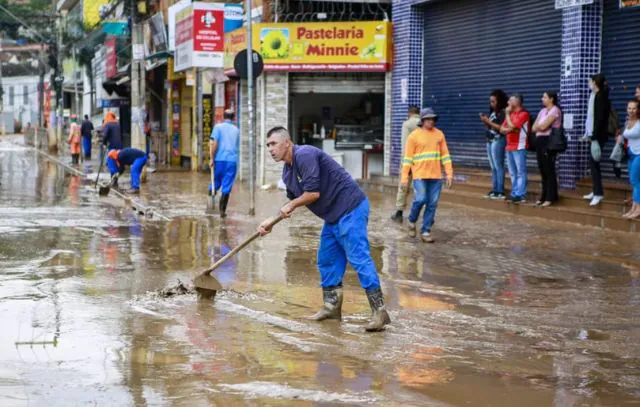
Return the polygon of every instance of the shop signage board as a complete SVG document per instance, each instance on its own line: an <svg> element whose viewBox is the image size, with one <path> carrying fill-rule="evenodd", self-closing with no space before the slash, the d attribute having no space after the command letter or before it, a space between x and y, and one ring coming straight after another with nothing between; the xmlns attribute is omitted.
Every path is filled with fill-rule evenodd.
<svg viewBox="0 0 640 407"><path fill-rule="evenodd" d="M106 78L111 78L117 75L117 64L116 41L116 36L111 36L106 39L105 43L106 53Z"/></svg>
<svg viewBox="0 0 640 407"><path fill-rule="evenodd" d="M224 42L224 3L207 3L195 2L179 11L176 16L176 52L174 70L179 71L194 67L223 68Z"/></svg>
<svg viewBox="0 0 640 407"><path fill-rule="evenodd" d="M182 0L168 7L168 46L170 51L175 51L175 39L176 19L177 13L184 8L191 4L191 0Z"/></svg>
<svg viewBox="0 0 640 407"><path fill-rule="evenodd" d="M627 8L640 7L640 0L620 0L620 8Z"/></svg>
<svg viewBox="0 0 640 407"><path fill-rule="evenodd" d="M390 70L391 62L391 23L386 21L367 21L361 22L295 23L267 23L255 24L253 28L253 48L260 53L264 61L265 71L284 71L303 72L322 71L347 72L351 71L362 72L382 72ZM247 46L242 42L244 30L237 30L228 34L225 43L225 72L232 72L234 56Z"/></svg>
<svg viewBox="0 0 640 407"><path fill-rule="evenodd" d="M224 9L224 32L226 33L231 32L243 26L243 21L244 13L242 4L237 4L231 3L229 4L225 4Z"/></svg>
<svg viewBox="0 0 640 407"><path fill-rule="evenodd" d="M225 34L224 61L224 70L225 74L234 72L234 63L235 57L238 53L247 48L247 34L245 28L241 28Z"/></svg>
<svg viewBox="0 0 640 407"><path fill-rule="evenodd" d="M592 4L594 3L594 0L555 0L555 9L562 9L567 8Z"/></svg>

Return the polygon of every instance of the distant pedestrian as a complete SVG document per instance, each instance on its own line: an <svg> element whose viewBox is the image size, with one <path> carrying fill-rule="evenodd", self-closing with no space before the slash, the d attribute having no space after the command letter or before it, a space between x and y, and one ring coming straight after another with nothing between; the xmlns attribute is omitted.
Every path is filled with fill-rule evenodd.
<svg viewBox="0 0 640 407"><path fill-rule="evenodd" d="M418 107L413 106L409 108L408 115L408 119L403 122L401 137L401 154L404 152L408 136L420 125L420 112ZM399 182L396 199L396 212L391 216L391 220L401 223L403 222L403 212L406 205L406 201L408 193L408 187L401 185L403 184ZM412 182L412 175L410 172L407 184L409 186Z"/></svg>
<svg viewBox="0 0 640 407"><path fill-rule="evenodd" d="M116 187L118 176L125 171L126 166L130 166L131 170L131 189L128 193L139 194L141 174L147 161L147 157L145 152L141 150L133 148L126 148L124 149L113 149L108 153L107 164L112 177L112 185Z"/></svg>
<svg viewBox="0 0 640 407"><path fill-rule="evenodd" d="M609 98L609 89L606 83L606 77L602 74L592 75L589 85L592 90L587 111L587 117L585 125L585 138L591 142L591 147L589 157L589 162L591 171L592 185L592 192L584 196L583 198L590 201L590 206L596 206L600 204L604 197L604 191L603 187L600 163L601 154L609 136L609 118L611 106Z"/></svg>
<svg viewBox="0 0 640 407"><path fill-rule="evenodd" d="M234 111L226 110L223 115L224 121L214 126L210 138L210 166L214 172L214 181L215 185L209 185L209 193L215 196L220 189L222 193L219 204L220 214L222 218L226 218L226 211L230 195L235 179L237 171L237 165L239 157L240 135L239 127L232 123L234 116Z"/></svg>
<svg viewBox="0 0 640 407"><path fill-rule="evenodd" d="M640 217L640 102L634 99L629 101L627 105L627 118L622 137L628 141L628 150L629 160L628 162L630 182L633 188L632 207L623 217L633 219ZM618 143L624 141L619 138Z"/></svg>
<svg viewBox="0 0 640 407"><path fill-rule="evenodd" d="M72 164L76 165L79 164L79 159L81 151L81 131L80 127L77 122L77 115L72 115L70 119L69 134L67 142L70 146L70 149L72 157Z"/></svg>
<svg viewBox="0 0 640 407"><path fill-rule="evenodd" d="M480 113L480 119L487 129L486 133L487 143L487 153L492 173L492 190L484 197L488 199L501 200L505 200L504 187L505 169L504 167L506 140L505 136L500 133L501 126L505 119L505 112L508 102L508 97L504 91L500 89L496 89L491 92L490 97L490 103L489 116Z"/></svg>
<svg viewBox="0 0 640 407"><path fill-rule="evenodd" d="M107 112L105 116L104 124L103 129L103 133L102 144L106 147L108 151L115 149L122 149L123 145L122 146L121 132L120 125L117 119L115 114L112 112Z"/></svg>
<svg viewBox="0 0 640 407"><path fill-rule="evenodd" d="M510 199L513 203L521 203L526 202L527 186L527 170L526 166L527 150L527 136L530 130L529 126L530 116L523 106L523 96L517 93L509 98L508 105L505 111L505 120L501 128L501 133L506 136L506 146L508 166L512 185L512 189Z"/></svg>
<svg viewBox="0 0 640 407"><path fill-rule="evenodd" d="M91 148L92 132L94 131L94 127L92 123L89 119L88 115L84 115L84 120L81 125L82 144L84 152L85 159L90 160L91 158Z"/></svg>
<svg viewBox="0 0 640 407"><path fill-rule="evenodd" d="M443 132L435 127L438 116L431 108L424 108L420 114L420 126L409 135L405 149L403 161L401 184L407 188L410 172L413 176L413 184L415 195L410 214L408 227L410 237L416 237L416 223L423 207L426 207L421 228L421 239L428 244L434 242L431 233L442 188L443 168L446 175L446 185L447 189L451 188L453 177L452 162Z"/></svg>
<svg viewBox="0 0 640 407"><path fill-rule="evenodd" d="M543 94L542 101L543 107L537 117L532 129L536 134L536 154L538 166L542 180L542 189L540 198L535 204L547 207L558 201L558 188L556 170L556 162L557 152L549 151L547 147L551 136L552 128L560 129L562 126L562 113L558 105L558 97L556 92L552 91L548 91Z"/></svg>
<svg viewBox="0 0 640 407"><path fill-rule="evenodd" d="M297 208L306 207L325 222L321 232L317 260L323 294L323 305L320 311L309 318L316 321L331 319L341 320L343 299L343 280L348 262L357 273L361 286L365 291L372 313L371 320L365 327L365 331L382 331L391 321L385 305L375 264L371 256L367 230L370 209L369 200L362 190L341 165L325 152L315 147L307 145L294 145L287 130L282 127L274 127L267 132L267 147L273 159L277 162L284 162L282 180L286 186L287 196L290 200L280 211L281 215L288 218ZM271 231L266 220L258 229L260 235L265 235Z"/></svg>
<svg viewBox="0 0 640 407"><path fill-rule="evenodd" d="M640 85L638 85L635 90L635 98L639 103L640 101Z"/></svg>

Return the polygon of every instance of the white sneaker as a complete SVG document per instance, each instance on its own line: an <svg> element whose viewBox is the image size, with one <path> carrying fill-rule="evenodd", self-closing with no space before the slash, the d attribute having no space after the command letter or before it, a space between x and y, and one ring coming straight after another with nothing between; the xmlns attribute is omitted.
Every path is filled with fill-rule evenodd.
<svg viewBox="0 0 640 407"><path fill-rule="evenodd" d="M593 198L590 203L590 206L595 207L593 206L597 206L600 204L604 197L602 196L600 196L594 195Z"/></svg>
<svg viewBox="0 0 640 407"><path fill-rule="evenodd" d="M425 232L421 234L421 238L423 242L428 243L434 243L435 240L433 238L429 232Z"/></svg>
<svg viewBox="0 0 640 407"><path fill-rule="evenodd" d="M588 200L592 200L594 198L594 194L593 192L583 196L583 199Z"/></svg>

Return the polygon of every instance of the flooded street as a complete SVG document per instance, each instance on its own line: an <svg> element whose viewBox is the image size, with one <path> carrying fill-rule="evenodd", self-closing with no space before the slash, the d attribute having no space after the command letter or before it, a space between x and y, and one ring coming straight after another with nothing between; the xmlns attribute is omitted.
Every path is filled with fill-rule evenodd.
<svg viewBox="0 0 640 407"><path fill-rule="evenodd" d="M304 209L274 228L273 234L258 240L214 273L226 289L210 303L190 294L161 299L157 291L181 281L185 283L253 232L262 219L275 214L286 198L281 191L257 191L257 217L246 217L248 193L240 188L231 195L228 219L205 213L207 174L152 173L138 199L172 220L168 221L136 215L114 194L101 199L90 184L22 145L21 138L1 138L0 145L0 310L3 325L0 337L0 405L5 406L325 406L336 405L421 406L613 406L640 405L640 245L635 236L443 204L438 211L434 246L406 237L405 229L389 221L396 197L371 193L370 239L393 323L384 333L368 334L362 331L371 311L353 270L346 272L343 322L314 323L304 319L319 308L322 300L315 263L321 222Z"/></svg>

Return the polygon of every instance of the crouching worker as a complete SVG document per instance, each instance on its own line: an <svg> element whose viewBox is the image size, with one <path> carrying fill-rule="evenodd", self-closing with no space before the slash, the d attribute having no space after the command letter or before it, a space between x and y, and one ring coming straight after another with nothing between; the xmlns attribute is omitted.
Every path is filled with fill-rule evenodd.
<svg viewBox="0 0 640 407"><path fill-rule="evenodd" d="M283 217L289 217L297 208L305 206L316 215L325 221L321 234L317 258L317 264L320 274L324 306L311 319L318 321L329 319L341 320L341 308L343 300L343 279L348 261L356 271L361 285L365 290L373 315L365 331L381 331L391 320L386 310L376 268L371 256L367 232L369 212L369 201L365 194L347 172L332 158L321 150L312 146L300 146L294 145L287 130L283 127L274 127L267 134L267 147L273 159L277 162L284 162L282 180L286 184L287 196L290 200L280 211ZM270 232L267 221L259 227L258 232L263 236Z"/></svg>
<svg viewBox="0 0 640 407"><path fill-rule="evenodd" d="M146 153L144 151L132 148L125 148L121 150L112 150L108 152L107 165L112 177L111 185L115 187L117 183L118 176L124 172L126 166L131 166L131 189L128 193L139 193L141 176L144 167L147 161Z"/></svg>

